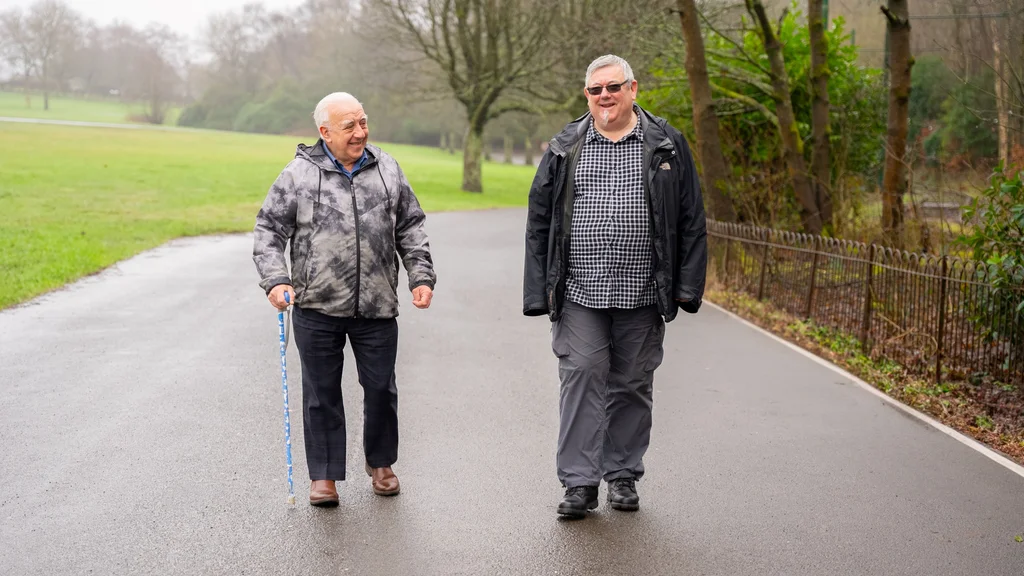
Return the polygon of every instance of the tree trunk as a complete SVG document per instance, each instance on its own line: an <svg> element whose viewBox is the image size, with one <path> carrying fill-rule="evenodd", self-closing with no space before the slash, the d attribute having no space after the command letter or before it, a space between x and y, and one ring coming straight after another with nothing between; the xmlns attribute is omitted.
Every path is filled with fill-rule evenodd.
<svg viewBox="0 0 1024 576"><path fill-rule="evenodd" d="M1010 95L1007 84L1008 78L1004 52L1002 45L1003 37L1000 19L994 18L990 21L994 56L995 90L998 124L998 157L1001 164L1004 168L1009 168L1010 164Z"/></svg>
<svg viewBox="0 0 1024 576"><path fill-rule="evenodd" d="M31 95L29 85L30 76L27 69L24 76L24 82L23 89L26 107L27 108L31 108Z"/></svg>
<svg viewBox="0 0 1024 576"><path fill-rule="evenodd" d="M533 167L534 165L534 155L533 144L531 138L527 137L524 143L524 163L526 166Z"/></svg>
<svg viewBox="0 0 1024 576"><path fill-rule="evenodd" d="M166 113L166 105L162 98L162 92L156 77L156 72L151 72L149 87L150 94L149 111L146 119L150 124L162 125L165 119Z"/></svg>
<svg viewBox="0 0 1024 576"><path fill-rule="evenodd" d="M47 111L49 110L49 97L48 72L46 67L44 64L42 71L42 79L44 95L44 110Z"/></svg>
<svg viewBox="0 0 1024 576"><path fill-rule="evenodd" d="M734 223L737 217L735 209L727 191L731 172L721 147L719 124L714 105L707 67L704 44L701 32L698 13L694 0L677 0L683 35L686 45L686 55L685 66L689 82L693 109L693 119L697 135L697 148L703 170L704 183L709 192L708 196L711 201L711 213L716 219Z"/></svg>
<svg viewBox="0 0 1024 576"><path fill-rule="evenodd" d="M790 176L796 197L801 207L801 215L804 229L807 233L818 234L822 233L822 221L803 155L803 147L793 111L788 77L782 52L782 46L771 24L761 0L746 0L748 9L758 22L766 53L769 59L773 92L779 123L779 129L788 171Z"/></svg>
<svg viewBox="0 0 1024 576"><path fill-rule="evenodd" d="M968 54L963 42L962 19L958 17L954 19L955 33L954 43L956 47L956 51L954 55L958 73L962 78L967 78L968 67L967 63L968 59ZM962 0L950 0L950 10L952 14L965 14L967 10Z"/></svg>
<svg viewBox="0 0 1024 576"><path fill-rule="evenodd" d="M482 177L481 168L483 152L483 125L471 122L466 134L463 151L464 161L464 169L462 191L479 193L483 191L482 186Z"/></svg>
<svg viewBox="0 0 1024 576"><path fill-rule="evenodd" d="M911 69L914 62L910 52L910 29L908 0L888 0L888 7L881 8L887 17L890 42L890 75L891 81L889 98L887 148L882 195L883 204L882 225L886 240L894 246L902 248L904 241L904 221L903 196L906 190L905 156L909 117L909 98L911 87Z"/></svg>
<svg viewBox="0 0 1024 576"><path fill-rule="evenodd" d="M831 134L830 119L830 105L828 91L828 81L830 74L827 61L828 49L826 34L827 23L824 19L823 4L822 0L808 0L808 5L811 51L811 79L813 92L812 115L812 129L814 144L811 167L814 192L823 225L826 229L831 229L832 224L831 171L830 139Z"/></svg>
<svg viewBox="0 0 1024 576"><path fill-rule="evenodd" d="M1011 90L1013 105L1013 116L1016 122L1013 132L1016 136L1015 141L1011 146L1011 156L1017 163L1020 168L1024 170L1024 80L1018 76ZM1011 74L1016 70L1015 76L1024 73L1024 18L1018 17L1010 23L1006 39L1018 38L1016 46L1011 44L1008 53L1009 61L1016 64L1009 65ZM1017 2L1023 10L1024 2Z"/></svg>
<svg viewBox="0 0 1024 576"><path fill-rule="evenodd" d="M504 140L504 163L509 164L513 164L514 144L513 138L509 135L505 135Z"/></svg>

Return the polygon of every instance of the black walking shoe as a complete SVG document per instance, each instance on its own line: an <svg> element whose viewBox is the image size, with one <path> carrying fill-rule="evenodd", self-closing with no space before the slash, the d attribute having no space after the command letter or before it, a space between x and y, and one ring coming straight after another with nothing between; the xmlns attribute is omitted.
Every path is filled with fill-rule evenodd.
<svg viewBox="0 0 1024 576"><path fill-rule="evenodd" d="M557 510L558 514L564 516L571 518L584 518L587 512L598 507L598 487L594 486L578 486L567 489L564 497Z"/></svg>
<svg viewBox="0 0 1024 576"><path fill-rule="evenodd" d="M639 509L639 497L636 491L635 484L635 480L631 478L622 478L611 480L608 484L608 501L613 509L624 511L635 511Z"/></svg>

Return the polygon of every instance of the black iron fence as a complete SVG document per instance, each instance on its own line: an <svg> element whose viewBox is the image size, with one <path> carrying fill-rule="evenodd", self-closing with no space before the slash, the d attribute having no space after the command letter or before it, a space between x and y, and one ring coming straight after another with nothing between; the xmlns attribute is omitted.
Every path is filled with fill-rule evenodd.
<svg viewBox="0 0 1024 576"><path fill-rule="evenodd" d="M711 264L718 280L732 289L741 290L800 317L857 337L866 353L889 358L913 372L940 381L945 377L959 379L979 376L1010 384L1024 383L1024 315L1017 310L1024 307L1024 288L996 286L994 265L948 257L933 257L874 245L714 221L709 221L709 245Z"/></svg>

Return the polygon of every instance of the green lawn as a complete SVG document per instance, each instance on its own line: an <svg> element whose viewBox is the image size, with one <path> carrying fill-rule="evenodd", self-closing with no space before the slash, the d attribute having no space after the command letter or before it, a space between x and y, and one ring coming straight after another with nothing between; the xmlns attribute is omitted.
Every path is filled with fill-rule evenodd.
<svg viewBox="0 0 1024 576"><path fill-rule="evenodd" d="M0 309L19 303L176 237L218 233L251 231L257 210L278 172L293 157L297 138L208 131L162 131L0 123ZM461 157L434 149L408 146L381 145L399 160L426 211L463 210L525 205L534 170L526 167L489 163L484 166L484 195L461 192Z"/></svg>
<svg viewBox="0 0 1024 576"><path fill-rule="evenodd" d="M106 123L130 123L129 116L143 112L144 104L126 104L115 100L79 99L51 96L49 110L44 110L44 101L41 93L30 93L30 105L26 105L26 99L24 93L0 92L0 116L60 120L69 120ZM174 108L168 112L164 125L175 125L181 109Z"/></svg>

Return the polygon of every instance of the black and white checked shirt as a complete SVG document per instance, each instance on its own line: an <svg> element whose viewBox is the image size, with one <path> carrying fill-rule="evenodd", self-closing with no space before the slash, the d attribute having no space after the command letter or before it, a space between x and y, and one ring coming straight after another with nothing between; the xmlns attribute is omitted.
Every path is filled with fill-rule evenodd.
<svg viewBox="0 0 1024 576"><path fill-rule="evenodd" d="M653 276L653 260L649 213L644 191L643 132L639 120L633 131L616 143L601 135L591 123L576 169L566 298L573 303L592 308L618 308L631 309L656 303L656 286Z"/></svg>

